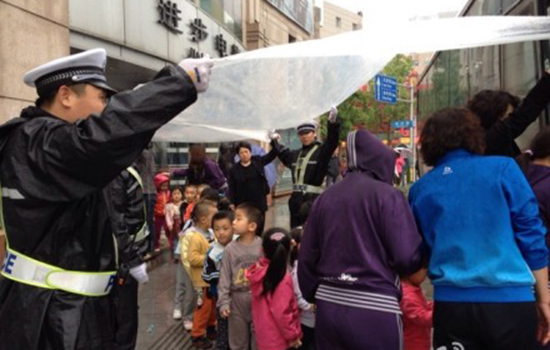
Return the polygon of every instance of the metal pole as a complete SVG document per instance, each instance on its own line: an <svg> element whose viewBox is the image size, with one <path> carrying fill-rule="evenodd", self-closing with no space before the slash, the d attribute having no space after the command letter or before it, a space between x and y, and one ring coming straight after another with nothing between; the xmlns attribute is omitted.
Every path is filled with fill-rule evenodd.
<svg viewBox="0 0 550 350"><path fill-rule="evenodd" d="M416 135L416 123L414 111L414 84L410 84L410 119L412 123L411 132L410 131L411 138L411 142L412 159L413 163L411 168L413 169L412 179L414 183L416 180L416 147L415 143Z"/></svg>

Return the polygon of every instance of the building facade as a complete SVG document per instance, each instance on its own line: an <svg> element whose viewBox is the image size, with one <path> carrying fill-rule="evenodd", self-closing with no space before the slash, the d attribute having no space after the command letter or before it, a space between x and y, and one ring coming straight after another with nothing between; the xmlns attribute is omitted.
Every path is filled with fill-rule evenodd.
<svg viewBox="0 0 550 350"><path fill-rule="evenodd" d="M324 1L321 6L316 8L315 15L315 38L325 38L334 35L357 30L362 29L362 22L363 18L361 12L355 13L329 2Z"/></svg>
<svg viewBox="0 0 550 350"><path fill-rule="evenodd" d="M110 85L120 90L130 89L151 79L157 71L169 63L176 63L187 57L200 57L205 54L215 58L238 53L246 50L243 43L244 31L243 16L246 4L244 0L81 0L57 0L39 1L17 0L0 0L0 68L3 73L0 82L0 123L17 116L23 108L34 103L37 96L34 89L23 84L22 77L26 71L50 60L89 49L100 47L106 48L108 56L106 72ZM182 157L169 151L185 149L186 145L159 144L159 162L180 161ZM0 234L0 249L3 249L3 235Z"/></svg>

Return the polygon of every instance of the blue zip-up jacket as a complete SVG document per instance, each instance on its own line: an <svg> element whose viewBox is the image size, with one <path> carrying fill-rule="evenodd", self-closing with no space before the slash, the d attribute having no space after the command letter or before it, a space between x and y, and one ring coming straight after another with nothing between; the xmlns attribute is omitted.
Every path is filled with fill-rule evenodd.
<svg viewBox="0 0 550 350"><path fill-rule="evenodd" d="M548 253L544 238L546 231L539 217L537 201L526 179L513 159L504 157L492 157L475 155L465 150L459 149L450 152L428 173L411 187L409 200L430 257L429 274L434 286L434 299L438 301L459 302L519 302L534 301L532 286L535 282L531 271L546 267Z"/></svg>

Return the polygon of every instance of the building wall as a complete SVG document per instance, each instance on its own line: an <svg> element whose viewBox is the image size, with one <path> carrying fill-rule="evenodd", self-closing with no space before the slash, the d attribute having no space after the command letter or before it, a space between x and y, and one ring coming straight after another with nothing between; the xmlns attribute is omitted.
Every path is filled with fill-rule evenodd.
<svg viewBox="0 0 550 350"><path fill-rule="evenodd" d="M314 38L313 33L309 33L291 19L286 16L276 8L264 0L247 0L245 8L246 38L246 44L247 50L252 50L275 45L289 44L291 36L296 41L302 41Z"/></svg>
<svg viewBox="0 0 550 350"><path fill-rule="evenodd" d="M320 19L320 15L317 10L316 27L316 38L323 38L342 33L360 29L362 28L362 16L333 4L325 1L322 11L323 11L323 19L321 23Z"/></svg>
<svg viewBox="0 0 550 350"><path fill-rule="evenodd" d="M0 70L3 74L0 80L0 124L19 115L21 110L34 102L37 97L35 91L23 83L22 78L26 71L42 63L69 53L68 5L66 0L35 1L31 0L0 0ZM4 233L0 229L0 258L3 259L4 251ZM16 30L23 27L25 30Z"/></svg>
<svg viewBox="0 0 550 350"><path fill-rule="evenodd" d="M69 53L69 38L67 0L36 1L28 0L0 0L0 69L3 73L0 82L0 123L17 116L22 108L34 102L37 96L34 90L23 83L22 78L24 73L30 69L49 60L65 55ZM23 27L25 30L16 30Z"/></svg>
<svg viewBox="0 0 550 350"><path fill-rule="evenodd" d="M80 49L87 49L101 45L106 48L109 57L151 69L156 70L167 62L178 62L188 57L191 49L203 54L207 54L214 58L221 57L215 45L215 37L221 34L226 42L227 48L226 54L230 54L231 45L236 45L240 52L244 51L244 47L238 39L193 3L186 0L171 0L179 9L177 30L181 33L174 33L160 23L159 5L158 1L150 0L69 0L71 39L71 46ZM204 40L194 41L190 25L195 19L199 19L206 28L208 35Z"/></svg>

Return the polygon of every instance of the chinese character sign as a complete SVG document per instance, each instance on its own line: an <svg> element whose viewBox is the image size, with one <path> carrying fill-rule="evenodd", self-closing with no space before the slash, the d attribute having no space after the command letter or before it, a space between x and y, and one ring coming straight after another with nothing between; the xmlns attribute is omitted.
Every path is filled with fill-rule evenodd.
<svg viewBox="0 0 550 350"><path fill-rule="evenodd" d="M208 36L208 32L206 31L207 27L202 23L202 19L198 18L195 18L190 24L192 38L191 36L191 40L194 42L200 42L205 40Z"/></svg>
<svg viewBox="0 0 550 350"><path fill-rule="evenodd" d="M158 0L159 2L157 7L159 11L160 17L158 23L162 24L168 29L174 33L179 34L184 33L178 28L178 24L182 17L179 17L179 13L182 11L178 9L177 4L170 1Z"/></svg>
<svg viewBox="0 0 550 350"><path fill-rule="evenodd" d="M216 35L215 40L215 48L218 52L221 58L222 57L226 57L227 55L227 41L224 39L223 34L218 34L220 35Z"/></svg>

